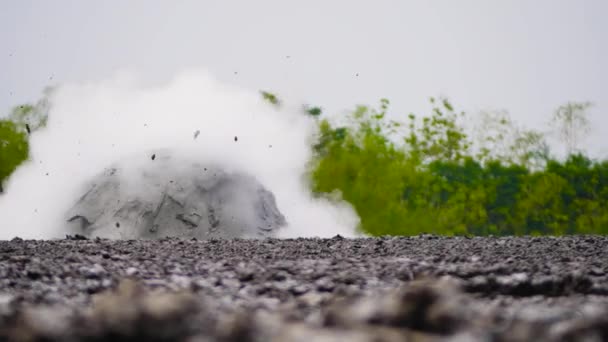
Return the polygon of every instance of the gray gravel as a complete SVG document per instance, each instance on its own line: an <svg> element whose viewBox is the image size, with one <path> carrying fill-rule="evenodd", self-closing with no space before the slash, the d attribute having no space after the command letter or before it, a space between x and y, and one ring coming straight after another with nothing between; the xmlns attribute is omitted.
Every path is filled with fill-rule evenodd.
<svg viewBox="0 0 608 342"><path fill-rule="evenodd" d="M447 238L425 235L411 238L324 239L204 240L89 240L78 237L52 241L0 240L0 340L39 341L138 339L161 341L401 341L469 340L492 341L569 340L608 341L608 238L594 236L529 238Z"/></svg>

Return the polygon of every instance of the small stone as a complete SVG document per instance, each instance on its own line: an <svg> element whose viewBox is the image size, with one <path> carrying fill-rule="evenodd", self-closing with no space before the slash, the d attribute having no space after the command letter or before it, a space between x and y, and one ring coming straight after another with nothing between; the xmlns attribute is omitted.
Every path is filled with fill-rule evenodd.
<svg viewBox="0 0 608 342"><path fill-rule="evenodd" d="M133 267L130 267L125 270L126 275L131 276L137 275L139 272L137 268Z"/></svg>
<svg viewBox="0 0 608 342"><path fill-rule="evenodd" d="M88 267L88 268L85 267L81 268L81 273L83 273L87 279L100 279L106 272L106 271L102 266L98 264L94 264L92 267Z"/></svg>

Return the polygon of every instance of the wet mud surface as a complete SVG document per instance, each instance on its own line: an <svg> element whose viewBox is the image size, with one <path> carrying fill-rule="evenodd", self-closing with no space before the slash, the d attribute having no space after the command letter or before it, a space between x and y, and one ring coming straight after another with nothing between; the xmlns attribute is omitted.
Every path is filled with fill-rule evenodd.
<svg viewBox="0 0 608 342"><path fill-rule="evenodd" d="M442 238L433 235L407 238L250 240L184 240L176 239L119 241L76 238L50 241L0 240L0 340L29 341L125 340L140 339L154 341L482 341L603 341L608 340L608 238L590 236L551 238Z"/></svg>

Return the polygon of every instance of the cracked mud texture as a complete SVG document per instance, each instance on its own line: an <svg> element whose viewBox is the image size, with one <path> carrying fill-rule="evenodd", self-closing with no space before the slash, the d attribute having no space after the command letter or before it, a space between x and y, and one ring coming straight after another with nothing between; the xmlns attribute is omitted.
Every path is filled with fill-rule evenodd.
<svg viewBox="0 0 608 342"><path fill-rule="evenodd" d="M594 236L525 238L449 238L424 235L410 238L319 239L209 240L164 239L160 240L123 240L85 239L81 237L50 241L0 240L0 340L29 341L126 340L173 341L562 341L608 341L608 238Z"/></svg>
<svg viewBox="0 0 608 342"><path fill-rule="evenodd" d="M155 239L170 237L208 239L213 238L259 238L276 236L278 231L286 225L286 220L279 210L273 193L268 190L251 175L211 165L196 163L182 158L172 150L164 150L142 164L137 162L139 156L118 162L97 175L82 189L83 194L65 216L69 232L93 238L97 237L115 239Z"/></svg>

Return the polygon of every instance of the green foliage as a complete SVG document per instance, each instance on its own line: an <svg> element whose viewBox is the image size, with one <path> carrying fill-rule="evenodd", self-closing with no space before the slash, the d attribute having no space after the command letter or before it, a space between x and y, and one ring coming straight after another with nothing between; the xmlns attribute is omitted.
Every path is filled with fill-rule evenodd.
<svg viewBox="0 0 608 342"><path fill-rule="evenodd" d="M45 111L43 110L44 108L40 106L35 106L26 104L15 107L10 113L8 118L13 122L21 129L29 130L31 132L35 131L46 126L48 118Z"/></svg>
<svg viewBox="0 0 608 342"><path fill-rule="evenodd" d="M273 105L278 106L280 105L280 101L276 95L272 93L265 91L261 91L262 98Z"/></svg>
<svg viewBox="0 0 608 342"><path fill-rule="evenodd" d="M593 105L588 102L570 102L561 106L555 111L552 122L557 128L561 139L563 140L566 147L566 151L568 155L575 153L578 147L578 144L583 137L590 129L590 124L587 115L587 110Z"/></svg>
<svg viewBox="0 0 608 342"><path fill-rule="evenodd" d="M29 153L29 144L28 135L46 126L48 118L48 102L46 97L34 105L26 104L14 107L11 111L6 119L0 120L0 193L4 192L3 185L8 178L20 164L27 160ZM48 88L47 93L51 91Z"/></svg>
<svg viewBox="0 0 608 342"><path fill-rule="evenodd" d="M0 120L0 193L3 193L3 185L5 181L20 164L28 158L29 148L27 133L20 129L19 128L18 124L9 120Z"/></svg>
<svg viewBox="0 0 608 342"><path fill-rule="evenodd" d="M476 120L477 125L475 133L477 138L476 142L478 146L475 159L483 163L486 163L493 160L499 160L504 163L521 165L535 170L543 168L547 159L549 158L549 148L547 143L543 134L537 131L528 129L521 129L512 121L507 112L482 112Z"/></svg>
<svg viewBox="0 0 608 342"><path fill-rule="evenodd" d="M473 145L460 122L466 119L464 113L457 113L446 99L431 99L432 109L430 115L422 117L409 114L407 124L387 120L388 100L382 99L378 109L358 106L349 117L349 125L334 128L327 119L320 121L318 142L315 146L316 158L311 172L313 191L318 194L338 193L355 208L361 219L360 230L370 235L413 235L418 233L493 235L551 234L555 235L579 233L608 234L608 162L595 162L580 154L570 156L564 161L551 159L543 135L534 131L516 129L512 122L504 116L497 122L494 130L482 137L480 147L473 149Z"/></svg>
<svg viewBox="0 0 608 342"><path fill-rule="evenodd" d="M319 117L322 113L322 108L317 106L306 106L305 109L306 113L314 117Z"/></svg>
<svg viewBox="0 0 608 342"><path fill-rule="evenodd" d="M437 104L435 99L432 97L430 101L433 106L431 115L422 118L422 124L417 124L417 117L411 113L408 117L410 121L408 126L410 129L409 136L405 138L405 142L409 148L410 155L424 164L436 160L457 161L462 159L468 152L470 144L463 128L459 126L457 122L459 117L464 116L464 113L457 114L447 99L441 99L441 104Z"/></svg>

